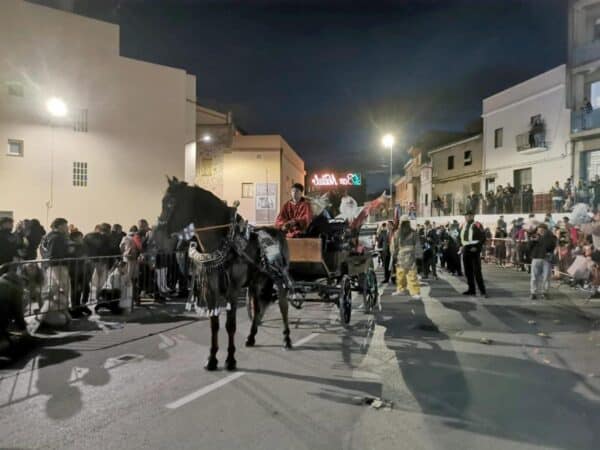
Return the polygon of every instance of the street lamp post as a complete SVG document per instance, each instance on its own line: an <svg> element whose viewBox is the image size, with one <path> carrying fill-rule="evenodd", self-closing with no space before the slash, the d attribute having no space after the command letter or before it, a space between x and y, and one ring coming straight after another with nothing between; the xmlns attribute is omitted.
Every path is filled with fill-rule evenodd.
<svg viewBox="0 0 600 450"><path fill-rule="evenodd" d="M389 148L390 152L390 174L389 183L390 203L393 208L394 203L393 196L393 147L395 143L395 139L394 135L388 133L388 134L384 135L382 139L382 144L385 148Z"/></svg>
<svg viewBox="0 0 600 450"><path fill-rule="evenodd" d="M46 103L47 110L50 115L51 138L50 147L50 175L49 200L46 202L47 212L46 222L49 226L49 216L50 210L53 206L54 165L54 149L55 145L54 140L54 134L55 120L64 117L68 114L68 109L65 102L61 99L57 97L51 97Z"/></svg>

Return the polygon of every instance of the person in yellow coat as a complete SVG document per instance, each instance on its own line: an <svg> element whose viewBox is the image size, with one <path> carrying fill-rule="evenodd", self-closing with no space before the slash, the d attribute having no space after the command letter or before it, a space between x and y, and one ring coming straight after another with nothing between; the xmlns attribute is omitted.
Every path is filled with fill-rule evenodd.
<svg viewBox="0 0 600 450"><path fill-rule="evenodd" d="M420 299L420 286L417 276L416 259L422 252L422 246L417 231L411 228L409 217L405 215L400 218L400 225L394 236L392 243L392 259L395 263L396 275L396 292L392 295L402 295L407 288L409 293L413 298Z"/></svg>

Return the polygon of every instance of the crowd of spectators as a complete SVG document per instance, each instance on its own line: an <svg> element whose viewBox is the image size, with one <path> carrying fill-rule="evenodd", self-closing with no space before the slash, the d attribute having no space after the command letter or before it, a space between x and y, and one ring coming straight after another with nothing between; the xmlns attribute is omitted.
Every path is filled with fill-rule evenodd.
<svg viewBox="0 0 600 450"><path fill-rule="evenodd" d="M508 183L484 194L472 192L464 198L456 199L435 197L432 202L432 211L436 216L449 215L458 215L460 211L471 210L479 214L528 214L534 212L534 208L538 209L551 210L555 213L571 212L574 205L582 203L588 205L595 211L600 204L600 176L596 175L591 181L581 179L576 182L570 177L563 183L556 181L549 190L543 193L537 193L547 198L539 202L535 200L536 196L531 184L526 184L517 188Z"/></svg>
<svg viewBox="0 0 600 450"><path fill-rule="evenodd" d="M532 299L542 299L547 297L550 279L563 281L585 288L595 297L600 297L600 210L592 215L588 213L585 205L581 204L573 215L577 216L574 222L568 215L555 222L551 213L546 214L543 221L537 221L534 214L529 214L527 218L518 218L507 224L502 214L494 226L485 227L486 241L482 255L483 261L504 268L509 268L531 274L531 291ZM426 220L424 224L416 226L424 249L417 259L417 267L420 278L425 280L432 276L437 277L436 266L444 269L449 273L459 277L463 275L459 253L459 223L455 220L442 225ZM377 234L377 246L381 251L381 263L385 271L384 282L391 281L393 275L389 270L389 229L394 226L392 222L381 224Z"/></svg>
<svg viewBox="0 0 600 450"><path fill-rule="evenodd" d="M540 270L540 262L536 263L535 259L543 259L548 263L544 265L544 275L534 274L534 278L541 277L547 283L549 279L564 280L591 290L594 296L598 296L598 288L600 288L600 210L590 218L586 211L583 218L577 213L575 223L566 215L556 223L548 212L543 222L538 222L532 214L527 219L517 218L508 227L502 216L498 219L493 233L488 231L489 235L494 235L487 241L485 256L486 261L502 267L530 272ZM539 295L539 291L534 290L532 283L532 296ZM542 290L542 295L547 295L547 284ZM585 211L586 207L578 206L579 211ZM541 253L545 253L544 257L540 258Z"/></svg>
<svg viewBox="0 0 600 450"><path fill-rule="evenodd" d="M15 225L13 219L5 217L0 219L0 276L9 276L11 271L28 266L39 267L41 288L46 300L50 297L73 316L92 315L89 305L94 304L96 308L107 306L114 312L120 312L119 301L127 288L133 302L139 304L143 296L152 297L159 302L175 296L188 296L188 282L185 269L186 259L171 255L147 253L150 238L152 231L146 219L141 219L125 233L120 224L100 223L93 230L85 234L64 218L54 219L48 233L37 219L23 220ZM35 260L39 262L31 265L24 263ZM17 265L13 262L24 262Z"/></svg>

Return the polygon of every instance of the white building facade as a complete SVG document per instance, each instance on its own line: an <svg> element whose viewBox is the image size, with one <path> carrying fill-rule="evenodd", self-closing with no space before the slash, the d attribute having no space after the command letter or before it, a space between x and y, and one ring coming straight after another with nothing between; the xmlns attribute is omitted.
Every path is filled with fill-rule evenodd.
<svg viewBox="0 0 600 450"><path fill-rule="evenodd" d="M18 219L37 218L45 224L57 217L64 217L87 233L99 222L121 223L125 228L143 217L154 223L161 209L161 199L166 187L165 175L194 180L196 163L195 78L183 70L157 65L120 56L119 31L118 26L18 0L3 0L0 4L0 144L0 211ZM67 107L67 114L62 118L51 116L46 103L51 97L59 97Z"/></svg>
<svg viewBox="0 0 600 450"><path fill-rule="evenodd" d="M573 145L574 174L576 179L591 180L600 174L600 0L569 0L568 27L568 92L566 104L572 110L571 131L571 138Z"/></svg>
<svg viewBox="0 0 600 450"><path fill-rule="evenodd" d="M509 183L516 188L531 184L535 192L548 192L555 181L560 181L561 185L573 174L573 156L570 146L570 110L565 107L566 83L566 65L561 65L483 100L483 172L481 188L482 193L494 190L500 185L505 186Z"/></svg>

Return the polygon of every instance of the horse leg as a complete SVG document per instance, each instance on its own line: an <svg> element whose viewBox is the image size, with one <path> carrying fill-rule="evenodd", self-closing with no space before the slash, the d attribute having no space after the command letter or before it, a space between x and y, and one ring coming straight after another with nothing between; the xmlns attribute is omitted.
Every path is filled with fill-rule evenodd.
<svg viewBox="0 0 600 450"><path fill-rule="evenodd" d="M231 309L227 311L226 324L226 328L228 335L228 353L226 361L226 369L230 371L236 370L237 364L234 356L235 352L235 344L236 322L236 308L232 302Z"/></svg>
<svg viewBox="0 0 600 450"><path fill-rule="evenodd" d="M205 365L205 369L211 371L217 370L218 366L218 361L216 357L218 350L218 342L219 320L219 316L210 316L211 334L211 341L210 354L208 359Z"/></svg>
<svg viewBox="0 0 600 450"><path fill-rule="evenodd" d="M288 302L288 290L281 285L279 289L278 301L284 327L283 333L284 337L284 349L292 349L292 342L291 342L289 325L288 314L289 307Z"/></svg>
<svg viewBox="0 0 600 450"><path fill-rule="evenodd" d="M250 332L245 343L246 347L253 347L255 344L255 337L257 333L258 329L259 317L259 304L256 293L254 289L249 293L248 300L250 303L251 301L252 320Z"/></svg>

